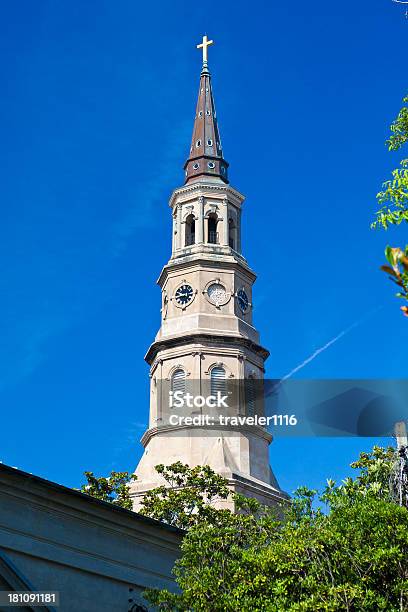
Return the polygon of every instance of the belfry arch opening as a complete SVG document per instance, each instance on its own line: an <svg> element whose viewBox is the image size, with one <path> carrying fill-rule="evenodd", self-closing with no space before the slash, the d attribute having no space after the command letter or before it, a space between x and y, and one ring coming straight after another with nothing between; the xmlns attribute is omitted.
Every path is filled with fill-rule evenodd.
<svg viewBox="0 0 408 612"><path fill-rule="evenodd" d="M225 395L227 391L226 384L226 372L223 366L216 366L212 368L210 375L210 380L211 394L216 396L218 392L222 395Z"/></svg>
<svg viewBox="0 0 408 612"><path fill-rule="evenodd" d="M189 214L185 222L185 246L189 246L195 244L195 218L193 214Z"/></svg>
<svg viewBox="0 0 408 612"><path fill-rule="evenodd" d="M171 389L173 393L180 392L184 395L186 392L186 376L185 371L181 368L177 368L172 375L171 380Z"/></svg>
<svg viewBox="0 0 408 612"><path fill-rule="evenodd" d="M218 244L219 240L218 239L218 233L217 229L218 223L218 218L216 214L211 212L208 216L208 243L213 244Z"/></svg>

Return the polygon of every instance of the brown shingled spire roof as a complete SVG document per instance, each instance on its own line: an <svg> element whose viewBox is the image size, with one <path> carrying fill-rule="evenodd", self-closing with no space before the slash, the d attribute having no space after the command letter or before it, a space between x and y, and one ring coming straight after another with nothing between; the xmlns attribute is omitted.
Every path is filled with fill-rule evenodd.
<svg viewBox="0 0 408 612"><path fill-rule="evenodd" d="M228 163L224 160L222 150L211 84L211 76L207 66L207 52L206 47L213 41L207 42L207 37L203 37L203 44L198 46L203 48L203 67L201 73L195 119L189 157L184 166L186 178L186 183L203 176L212 176L220 178L226 183L228 183Z"/></svg>

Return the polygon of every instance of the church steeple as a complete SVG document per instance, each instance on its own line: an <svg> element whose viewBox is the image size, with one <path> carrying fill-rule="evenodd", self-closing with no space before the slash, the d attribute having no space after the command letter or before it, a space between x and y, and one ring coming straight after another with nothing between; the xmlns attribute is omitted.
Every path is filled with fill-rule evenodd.
<svg viewBox="0 0 408 612"><path fill-rule="evenodd" d="M223 157L207 60L207 47L213 42L203 37L203 62L191 150L185 166L187 184L174 190L169 201L172 217L172 254L157 280L162 292L161 309L161 326L145 357L150 367L150 415L148 427L142 439L145 450L136 471L138 479L131 485L135 511L140 509L142 500L147 491L162 485L162 479L155 469L157 464L170 465L178 461L191 466L207 465L226 478L232 491L253 497L268 505L273 505L285 498L270 468L268 450L272 435L259 425L223 425L221 407L212 413L213 423L184 422L184 417L190 417L186 405L180 412L172 403L173 392L203 397L222 389L231 400L227 415L254 417L255 412L264 415L263 397L255 393L264 378L264 363L270 353L260 344L259 334L253 323L253 287L256 277L241 252L241 216L244 196L228 184L227 163ZM208 417L202 404L190 414ZM222 506L235 510L234 502L222 500Z"/></svg>
<svg viewBox="0 0 408 612"><path fill-rule="evenodd" d="M201 73L195 119L189 156L185 164L185 182L188 183L200 177L214 176L221 179L224 183L228 183L228 163L224 160L223 155L211 83L211 75L208 69L207 54L207 47L214 41L208 41L207 36L203 36L203 43L196 46L203 49L203 65Z"/></svg>

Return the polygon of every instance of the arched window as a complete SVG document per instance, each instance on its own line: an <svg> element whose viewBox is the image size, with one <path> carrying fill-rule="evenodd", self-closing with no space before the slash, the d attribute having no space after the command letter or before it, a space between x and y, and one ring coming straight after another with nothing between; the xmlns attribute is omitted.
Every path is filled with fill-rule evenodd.
<svg viewBox="0 0 408 612"><path fill-rule="evenodd" d="M171 383L171 389L174 393L180 390L185 396L186 388L186 377L185 372L182 368L177 368L174 372L172 376Z"/></svg>
<svg viewBox="0 0 408 612"><path fill-rule="evenodd" d="M230 248L237 250L236 249L236 226L234 221L231 217L228 222L229 243Z"/></svg>
<svg viewBox="0 0 408 612"><path fill-rule="evenodd" d="M211 395L216 395L218 391L222 395L226 395L226 373L224 368L220 366L215 366L211 371L210 378L211 376Z"/></svg>
<svg viewBox="0 0 408 612"><path fill-rule="evenodd" d="M256 399L255 386L255 381L254 377L249 377L245 382L245 394L246 412L247 416L254 416L255 412L255 403Z"/></svg>
<svg viewBox="0 0 408 612"><path fill-rule="evenodd" d="M189 246L190 245L195 244L195 219L193 214L189 214L187 218L185 224L185 246Z"/></svg>
<svg viewBox="0 0 408 612"><path fill-rule="evenodd" d="M217 227L218 219L216 214L214 213L210 213L208 217L208 243L213 244L218 244L218 236Z"/></svg>

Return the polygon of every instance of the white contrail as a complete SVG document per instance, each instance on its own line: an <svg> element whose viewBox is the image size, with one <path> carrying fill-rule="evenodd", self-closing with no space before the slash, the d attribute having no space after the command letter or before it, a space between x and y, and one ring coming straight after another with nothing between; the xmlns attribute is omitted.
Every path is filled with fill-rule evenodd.
<svg viewBox="0 0 408 612"><path fill-rule="evenodd" d="M348 333L359 325L367 318L382 308L384 306L380 306L365 314L365 315L356 321L347 328L339 333L338 335L329 341L323 346L314 351L312 354L301 363L293 369L281 379L280 378L279 384L286 380L290 378L296 373L316 358L320 354L331 346Z"/></svg>
<svg viewBox="0 0 408 612"><path fill-rule="evenodd" d="M332 339L323 346L313 352L310 356L297 366L282 378L280 382L284 381L291 377L300 370L313 360L321 353L323 352L332 345L345 335L355 327L357 326L359 322L356 322L348 328L339 333L336 337Z"/></svg>

